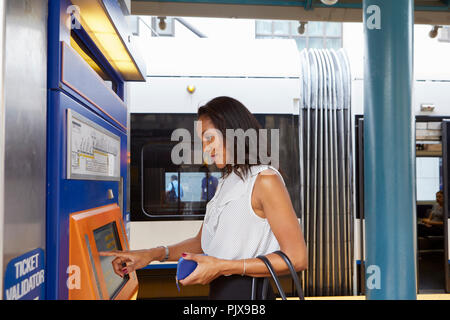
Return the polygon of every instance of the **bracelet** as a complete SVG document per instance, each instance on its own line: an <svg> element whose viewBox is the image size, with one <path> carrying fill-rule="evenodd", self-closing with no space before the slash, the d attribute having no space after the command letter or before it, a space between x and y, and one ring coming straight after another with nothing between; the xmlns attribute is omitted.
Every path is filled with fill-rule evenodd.
<svg viewBox="0 0 450 320"><path fill-rule="evenodd" d="M165 257L159 262L164 262L168 260L169 258L169 250L168 246L160 246L157 248L164 248L165 250Z"/></svg>
<svg viewBox="0 0 450 320"><path fill-rule="evenodd" d="M243 268L243 272L241 276L245 276L246 270L246 259L243 260L244 267Z"/></svg>

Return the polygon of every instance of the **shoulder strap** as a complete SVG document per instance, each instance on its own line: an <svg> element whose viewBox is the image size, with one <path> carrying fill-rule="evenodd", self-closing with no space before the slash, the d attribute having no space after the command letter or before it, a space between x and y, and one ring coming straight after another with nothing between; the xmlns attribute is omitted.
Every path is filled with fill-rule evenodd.
<svg viewBox="0 0 450 320"><path fill-rule="evenodd" d="M278 255L284 260L287 265L289 269L294 282L297 290L298 294L300 300L304 300L304 297L302 288L297 273L294 268L292 263L287 255L281 251L280 251L273 252Z"/></svg>
<svg viewBox="0 0 450 320"><path fill-rule="evenodd" d="M261 255L261 256L256 257L259 259L263 261L268 269L273 279L282 298L282 300L287 300L284 290L282 288L277 275L276 274L271 263L270 262L267 257ZM267 287L268 283L264 282L263 294L263 298L264 300L267 291ZM267 280L266 278L265 281Z"/></svg>

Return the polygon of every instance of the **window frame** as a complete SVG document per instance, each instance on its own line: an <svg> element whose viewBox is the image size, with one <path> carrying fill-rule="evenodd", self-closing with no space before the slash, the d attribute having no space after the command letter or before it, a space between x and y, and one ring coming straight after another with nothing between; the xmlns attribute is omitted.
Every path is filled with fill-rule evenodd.
<svg viewBox="0 0 450 320"><path fill-rule="evenodd" d="M343 23L340 23L340 36L336 36L332 35L330 36L326 34L326 25L331 22L322 21L311 21L306 24L306 29L304 34L298 34L298 32L293 32L295 25L300 23L298 21L288 20L289 21L281 20L255 20L255 39L295 39L293 40L302 39L306 39L306 44L305 48L310 48L310 39L321 39L323 47L321 48L327 49L327 39L339 39L341 43L341 48L343 45ZM320 36L313 35L309 35L308 24L317 22L322 22L322 32ZM275 34L275 23L280 21L288 23L288 30L289 30L287 34ZM271 22L271 29L270 33L263 33L259 32L258 27L258 22L265 22Z"/></svg>

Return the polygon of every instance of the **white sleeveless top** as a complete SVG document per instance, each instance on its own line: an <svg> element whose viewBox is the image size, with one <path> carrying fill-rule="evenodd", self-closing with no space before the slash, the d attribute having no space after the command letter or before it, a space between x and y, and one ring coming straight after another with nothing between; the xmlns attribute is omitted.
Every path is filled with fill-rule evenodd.
<svg viewBox="0 0 450 320"><path fill-rule="evenodd" d="M279 244L271 229L267 220L257 216L253 210L251 203L251 198L254 185L257 177L259 173L270 168L274 171L282 178L279 172L273 167L266 165L253 166L244 181L232 171L225 179L221 178L214 196L209 202L206 207L206 212L202 231L201 244L204 253L217 258L234 260L252 258L271 253L280 249Z"/></svg>

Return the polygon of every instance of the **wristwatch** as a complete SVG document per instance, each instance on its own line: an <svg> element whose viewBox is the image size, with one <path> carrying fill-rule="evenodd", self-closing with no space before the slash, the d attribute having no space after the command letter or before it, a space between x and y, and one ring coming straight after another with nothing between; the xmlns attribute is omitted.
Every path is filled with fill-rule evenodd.
<svg viewBox="0 0 450 320"><path fill-rule="evenodd" d="M165 257L159 262L164 262L168 260L169 258L169 250L168 246L161 246L157 248L164 248L165 250Z"/></svg>

